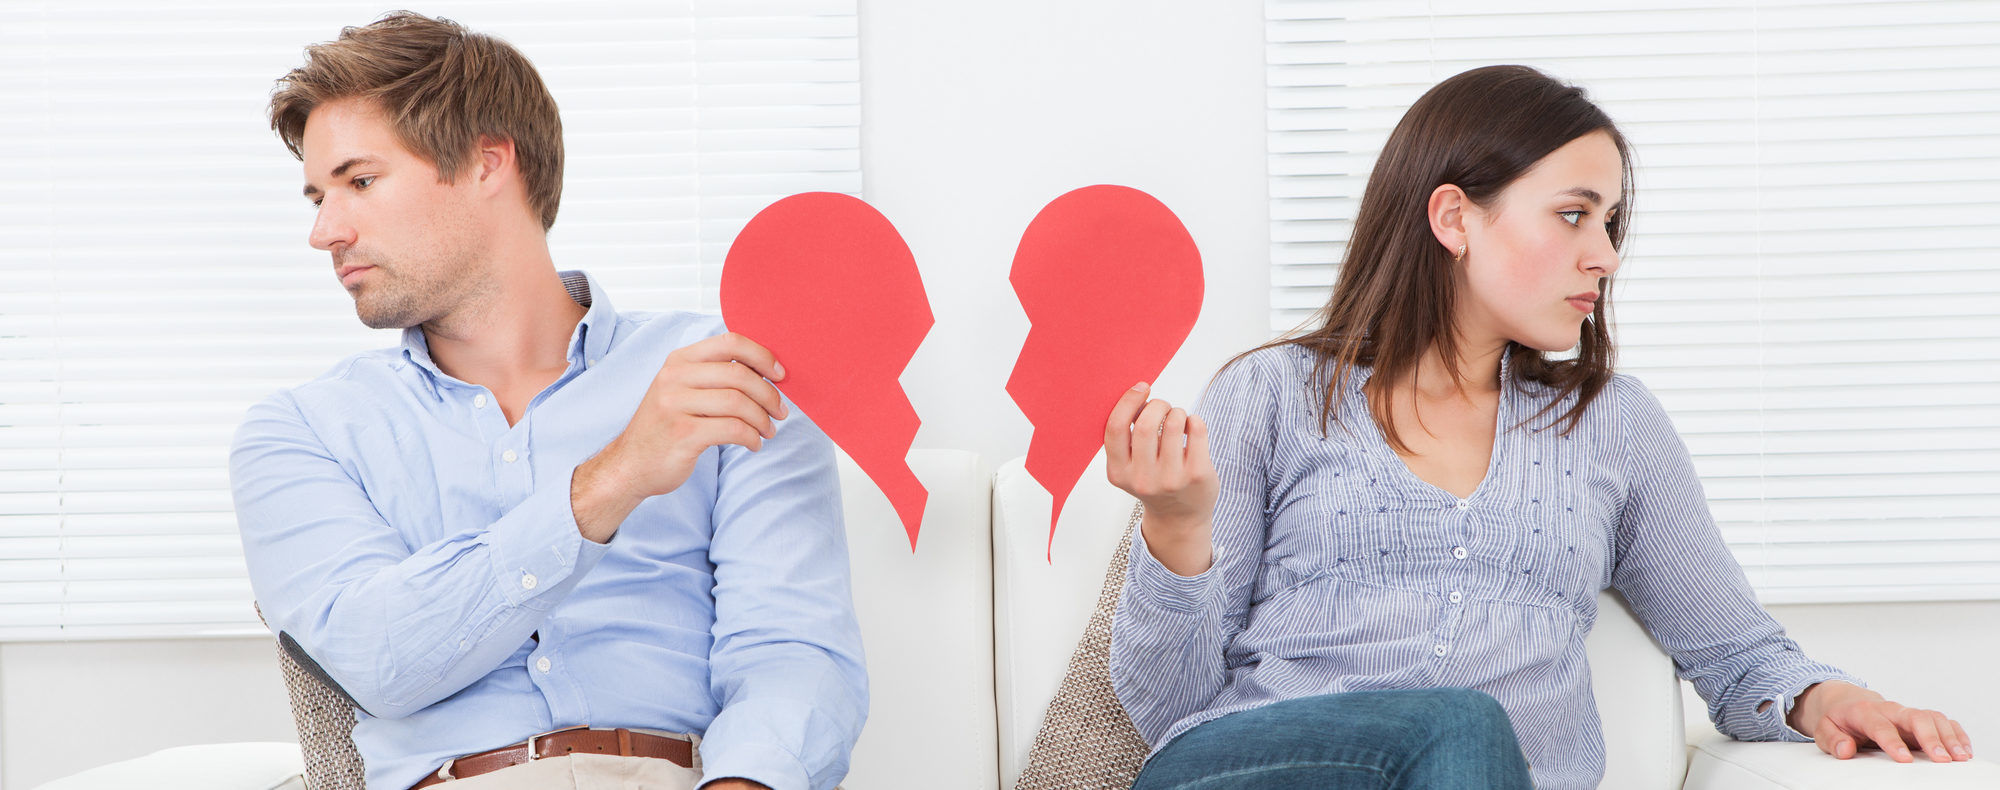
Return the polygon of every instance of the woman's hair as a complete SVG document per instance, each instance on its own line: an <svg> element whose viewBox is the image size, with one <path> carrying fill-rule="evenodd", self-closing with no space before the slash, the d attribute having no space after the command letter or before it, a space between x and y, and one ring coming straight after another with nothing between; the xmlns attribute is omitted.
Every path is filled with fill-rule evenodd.
<svg viewBox="0 0 2000 790"><path fill-rule="evenodd" d="M345 99L364 99L386 112L399 143L437 168L441 180L448 183L472 167L481 137L511 140L529 202L547 231L554 224L560 199L564 155L561 123L555 102L532 63L518 50L500 39L470 31L450 20L398 10L366 26L343 28L337 40L306 47L306 63L279 79L268 109L272 126L295 157L303 158L304 129L311 111L324 104Z"/></svg>
<svg viewBox="0 0 2000 790"><path fill-rule="evenodd" d="M1632 178L1628 145L1608 116L1586 98L1585 92L1528 67L1507 65L1473 69L1444 80L1419 98L1391 133L1369 178L1329 302L1300 331L1259 348L1296 344L1315 354L1312 381L1327 383L1319 411L1322 434L1337 411L1347 378L1356 364L1373 368L1365 388L1376 422L1393 447L1407 449L1394 428L1387 397L1394 382L1414 378L1422 355L1434 348L1449 364L1460 352L1454 324L1457 282L1454 257L1434 236L1428 216L1429 197L1439 185L1454 184L1476 205L1490 206L1502 191L1551 152L1593 131L1607 132L1620 152L1623 173L1620 218L1630 215ZM1606 321L1612 288L1608 279L1583 329L1575 358L1553 361L1536 349L1511 342L1503 353L1520 378L1554 388L1558 393L1530 421L1545 414L1573 393L1577 400L1562 416L1566 434L1611 379L1614 354ZM1622 247L1626 224L1621 221L1608 228L1614 247Z"/></svg>

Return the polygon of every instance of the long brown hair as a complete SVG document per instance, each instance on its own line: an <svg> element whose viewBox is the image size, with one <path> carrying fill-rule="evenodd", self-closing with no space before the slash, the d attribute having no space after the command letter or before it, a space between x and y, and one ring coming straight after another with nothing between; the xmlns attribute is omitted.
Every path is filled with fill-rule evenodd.
<svg viewBox="0 0 2000 790"><path fill-rule="evenodd" d="M1394 428L1388 395L1395 381L1414 378L1422 355L1434 348L1447 363L1457 359L1455 260L1432 233L1427 212L1430 194L1440 185L1455 184L1477 205L1488 206L1508 186L1551 152L1590 132L1607 131L1619 151L1623 169L1620 221L1609 229L1614 247L1622 248L1631 202L1631 161L1627 143L1608 116L1586 98L1585 92L1526 66L1474 68L1437 84L1412 105L1388 139L1369 178L1330 300L1302 330L1259 348L1298 344L1315 354L1312 382L1327 382L1319 414L1322 434L1337 411L1346 380L1357 364L1373 368L1365 387L1375 420L1392 446L1407 451ZM1562 416L1564 434L1574 428L1584 409L1611 380L1614 355L1607 318L1612 286L1606 277L1573 359L1551 360L1538 350L1511 342L1504 353L1519 378L1553 388L1558 393L1530 421L1545 414L1573 393L1577 400Z"/></svg>

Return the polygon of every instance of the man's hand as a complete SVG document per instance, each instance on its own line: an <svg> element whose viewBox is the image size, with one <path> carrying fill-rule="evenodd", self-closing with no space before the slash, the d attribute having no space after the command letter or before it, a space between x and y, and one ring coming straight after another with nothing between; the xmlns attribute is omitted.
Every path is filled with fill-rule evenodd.
<svg viewBox="0 0 2000 790"><path fill-rule="evenodd" d="M1911 763L1914 759L1907 744L1915 743L1935 762L1967 761L1972 759L1971 743L1961 725L1937 711L1907 708L1876 693L1844 682L1828 681L1810 686L1795 703L1788 722L1796 732L1812 735L1821 750L1840 759L1851 759L1862 745L1873 743L1898 762Z"/></svg>
<svg viewBox="0 0 2000 790"><path fill-rule="evenodd" d="M668 355L626 428L595 456L576 467L571 488L572 509L582 536L599 543L607 543L625 518L645 498L671 492L686 481L701 453L713 446L737 444L756 452L775 432L772 420L787 418L788 412L772 382L782 380L784 373L771 352L740 334L726 333L680 348Z"/></svg>
<svg viewBox="0 0 2000 790"><path fill-rule="evenodd" d="M1212 565L1212 517L1220 486L1209 456L1207 429L1200 419L1161 400L1147 400L1150 388L1142 382L1123 394L1108 417L1105 433L1106 471L1110 482L1145 503L1141 527L1149 552L1169 570L1181 576L1194 576Z"/></svg>

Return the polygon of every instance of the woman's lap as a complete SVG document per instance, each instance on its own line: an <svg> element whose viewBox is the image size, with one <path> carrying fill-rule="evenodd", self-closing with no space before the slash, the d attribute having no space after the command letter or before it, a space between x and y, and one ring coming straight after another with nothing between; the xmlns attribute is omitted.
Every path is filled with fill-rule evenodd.
<svg viewBox="0 0 2000 790"><path fill-rule="evenodd" d="M1225 716L1183 733L1148 761L1133 790L1203 790L1307 788L1528 788L1527 768L1504 710L1492 698L1480 692L1461 689L1354 692L1293 699Z"/></svg>

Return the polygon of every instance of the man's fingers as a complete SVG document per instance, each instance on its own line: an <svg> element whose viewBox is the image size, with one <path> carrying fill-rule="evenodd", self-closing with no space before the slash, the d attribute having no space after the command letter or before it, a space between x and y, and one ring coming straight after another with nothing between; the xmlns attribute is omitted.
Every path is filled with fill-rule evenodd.
<svg viewBox="0 0 2000 790"><path fill-rule="evenodd" d="M691 437L705 448L730 444L740 445L754 452L761 449L763 438L755 427L739 419L728 417L698 418L691 432Z"/></svg>
<svg viewBox="0 0 2000 790"><path fill-rule="evenodd" d="M719 418L732 418L750 427L763 437L768 438L775 436L775 429L771 421L771 415L747 395L734 389L698 389L689 391L679 404L689 414L700 417Z"/></svg>
<svg viewBox="0 0 2000 790"><path fill-rule="evenodd" d="M742 335L732 332L708 338L683 348L678 353L683 353L688 361L701 362L716 362L735 361L748 367L764 378L774 381L781 381L784 377L784 370L778 363L773 353L761 345Z"/></svg>
<svg viewBox="0 0 2000 790"><path fill-rule="evenodd" d="M677 383L693 389L732 389L743 393L757 403L775 419L784 419L790 415L778 390L749 367L733 361L719 362L692 363L684 368Z"/></svg>
<svg viewBox="0 0 2000 790"><path fill-rule="evenodd" d="M1105 431L1105 444L1108 466L1112 468L1122 467L1131 456L1131 427L1146 399L1150 389L1148 383L1140 382L1122 394L1113 407L1107 419Z"/></svg>

